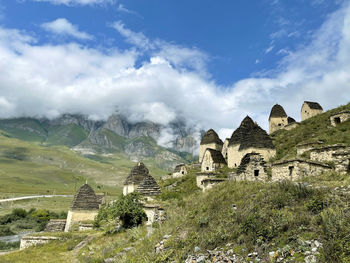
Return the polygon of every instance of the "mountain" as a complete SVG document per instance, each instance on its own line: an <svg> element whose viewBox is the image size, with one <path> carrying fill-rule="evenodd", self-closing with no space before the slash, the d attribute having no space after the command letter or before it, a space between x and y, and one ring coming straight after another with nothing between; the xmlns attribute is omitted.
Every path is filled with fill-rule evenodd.
<svg viewBox="0 0 350 263"><path fill-rule="evenodd" d="M52 120L48 119L25 118L5 119L0 120L0 130L4 131L11 136L26 141L39 142L47 146L64 145L83 153L121 153L127 155L130 160L135 161L139 161L148 158L153 158L161 169L170 169L180 162L185 162L193 160L192 154L194 153L199 143L199 134L192 128L188 128L183 121L175 121L166 126L146 121L133 123L127 120L127 118L119 114L114 114L104 121L97 121L88 119L85 115L64 114L61 116Z"/></svg>

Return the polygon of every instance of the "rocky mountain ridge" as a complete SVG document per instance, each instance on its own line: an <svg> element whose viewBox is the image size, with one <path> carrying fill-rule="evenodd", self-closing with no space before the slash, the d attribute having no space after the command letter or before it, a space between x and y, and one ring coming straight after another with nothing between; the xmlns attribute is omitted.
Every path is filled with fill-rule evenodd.
<svg viewBox="0 0 350 263"><path fill-rule="evenodd" d="M126 154L131 160L136 161L146 158L155 158L156 162L161 164L162 168L170 168L179 162L183 162L192 158L199 144L200 134L193 128L187 127L184 121L175 121L166 126L147 121L133 123L128 121L126 117L119 114L113 114L106 121L96 120L92 120L85 116L76 114L64 114L52 120L43 118L39 119L31 118L0 119L0 129L12 136L21 139L31 141L37 141L47 145L63 145L68 146L78 151L87 152L111 153L116 152Z"/></svg>

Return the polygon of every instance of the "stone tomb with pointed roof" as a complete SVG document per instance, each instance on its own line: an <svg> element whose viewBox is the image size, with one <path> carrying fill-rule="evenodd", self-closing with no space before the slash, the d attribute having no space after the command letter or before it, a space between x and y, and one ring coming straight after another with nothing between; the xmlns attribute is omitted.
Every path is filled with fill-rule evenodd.
<svg viewBox="0 0 350 263"><path fill-rule="evenodd" d="M123 194L126 195L135 191L144 179L149 175L149 171L145 165L141 162L140 162L134 167L133 167L130 173L127 177L124 183Z"/></svg>
<svg viewBox="0 0 350 263"><path fill-rule="evenodd" d="M218 135L213 129L209 129L204 135L202 138L200 145L199 163L202 163L203 157L206 149L211 149L216 150L221 152L223 147L223 143L221 139L220 139Z"/></svg>
<svg viewBox="0 0 350 263"><path fill-rule="evenodd" d="M227 162L229 168L234 168L239 166L244 155L248 153L260 153L264 160L268 161L270 158L275 156L276 151L271 138L269 136L266 131L261 128L258 124L254 123L252 119L248 115L241 123L239 127L234 131L230 139L228 147Z"/></svg>
<svg viewBox="0 0 350 263"><path fill-rule="evenodd" d="M285 111L281 105L277 104L275 104L272 108L270 113L269 120L269 132L270 134L280 129L281 129L288 124L288 117Z"/></svg>
<svg viewBox="0 0 350 263"><path fill-rule="evenodd" d="M301 109L301 121L303 121L307 119L317 115L323 113L323 109L320 104L316 102L304 101L304 102Z"/></svg>
<svg viewBox="0 0 350 263"><path fill-rule="evenodd" d="M267 181L268 179L266 163L261 154L257 153L247 153L242 159L240 164L237 169L237 173L229 179L233 179L237 181Z"/></svg>
<svg viewBox="0 0 350 263"><path fill-rule="evenodd" d="M180 164L176 166L173 173L172 177L175 178L181 177L187 175L187 169L185 164Z"/></svg>
<svg viewBox="0 0 350 263"><path fill-rule="evenodd" d="M131 171L124 183L123 195L127 195L128 194L136 191L140 193L148 199L152 199L155 196L160 194L161 192L159 187L156 181L149 173L149 171L146 166L142 163L138 163Z"/></svg>
<svg viewBox="0 0 350 263"><path fill-rule="evenodd" d="M227 164L221 152L213 149L209 149L208 147L205 152L203 158L201 167L201 171L204 172L213 172L227 165Z"/></svg>
<svg viewBox="0 0 350 263"><path fill-rule="evenodd" d="M80 188L74 197L73 201L68 212L66 224L65 228L65 232L68 232L74 224L78 224L83 221L93 221L99 210L101 202L100 198L97 197L94 191L91 186L86 183Z"/></svg>

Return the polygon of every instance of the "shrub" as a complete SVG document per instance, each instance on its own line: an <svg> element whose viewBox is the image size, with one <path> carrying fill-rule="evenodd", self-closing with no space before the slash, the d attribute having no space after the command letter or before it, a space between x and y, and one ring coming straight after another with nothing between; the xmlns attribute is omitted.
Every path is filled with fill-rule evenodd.
<svg viewBox="0 0 350 263"><path fill-rule="evenodd" d="M97 216L94 224L96 226L100 225L102 221L113 221L119 219L122 223L122 227L127 228L131 228L135 226L140 225L146 219L146 215L143 209L142 203L141 202L141 198L140 194L136 193L132 193L125 196L123 195L117 200L109 204L108 204L101 208Z"/></svg>
<svg viewBox="0 0 350 263"><path fill-rule="evenodd" d="M0 226L0 236L6 236L13 235L15 234L11 231L10 227L6 226Z"/></svg>

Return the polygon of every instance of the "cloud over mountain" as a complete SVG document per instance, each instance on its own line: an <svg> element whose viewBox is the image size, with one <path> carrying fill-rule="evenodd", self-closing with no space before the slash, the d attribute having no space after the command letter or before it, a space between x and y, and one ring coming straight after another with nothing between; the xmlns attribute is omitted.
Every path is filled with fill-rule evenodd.
<svg viewBox="0 0 350 263"><path fill-rule="evenodd" d="M206 129L212 127L221 131L221 137L228 136L232 129L236 127L244 116L249 114L261 125L266 128L269 110L276 102L283 105L289 115L298 119L303 100L314 100L320 102L325 109L349 102L350 98L350 5L344 5L339 10L330 15L313 37L309 44L289 53L281 61L278 68L262 77L253 77L241 80L228 86L220 86L211 78L206 66L210 61L210 56L204 52L194 48L185 47L157 39L153 40L140 32L134 32L120 21L113 23L112 27L120 33L132 47L122 50L117 47L110 49L99 47L90 47L77 43L55 44L41 43L34 35L14 29L0 27L0 117L31 116L55 117L65 112L86 114L95 119L104 119L117 110L125 114L132 121L147 120L165 124L179 117ZM54 32L71 32L72 36L83 38L89 36L62 18L44 26ZM103 1L67 1L58 2L72 3L105 2Z"/></svg>

